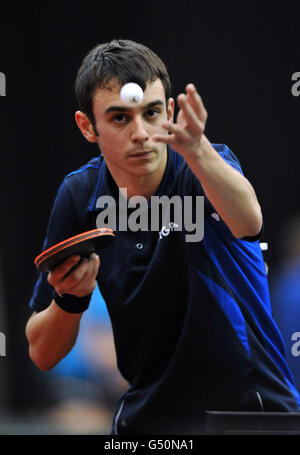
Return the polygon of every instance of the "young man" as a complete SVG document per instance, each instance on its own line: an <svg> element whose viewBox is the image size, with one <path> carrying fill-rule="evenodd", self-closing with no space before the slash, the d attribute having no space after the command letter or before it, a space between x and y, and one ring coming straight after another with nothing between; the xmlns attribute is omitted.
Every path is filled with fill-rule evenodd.
<svg viewBox="0 0 300 455"><path fill-rule="evenodd" d="M35 287L30 305L34 312L27 324L26 331L30 346L30 356L40 369L49 370L71 350L76 340L82 315L88 307L89 299L97 281L108 308L112 324L119 370L129 384L129 389L120 400L115 413L112 434L130 434L165 433L172 434L201 432L205 410L242 411L294 411L299 409L299 397L283 356L282 340L271 316L267 279L258 238L262 228L262 213L252 186L242 173L238 160L225 145L211 144L204 133L207 113L194 84L187 84L186 92L178 96L179 111L175 124L173 120L174 105L168 73L163 63L151 50L135 42L121 40L97 46L84 59L76 79L76 91L80 108L75 115L77 124L86 140L99 145L102 154L65 178L58 192L50 218L44 249L70 236L96 227L101 211L99 200L104 196L112 196L119 210L119 192L129 200L136 196L143 196L147 202L143 210L151 211L154 196L192 197L192 209L197 210L197 197L204 198L204 235L196 241L187 238L186 229L175 229L175 218L167 225L160 224L161 230L116 229L116 240L101 252L101 267L99 256L94 254L69 272L80 260L79 256L71 257L49 274L41 274ZM136 82L143 88L144 96L142 104L129 108L120 100L120 89L126 82ZM127 215L129 220L132 210L129 204Z"/></svg>

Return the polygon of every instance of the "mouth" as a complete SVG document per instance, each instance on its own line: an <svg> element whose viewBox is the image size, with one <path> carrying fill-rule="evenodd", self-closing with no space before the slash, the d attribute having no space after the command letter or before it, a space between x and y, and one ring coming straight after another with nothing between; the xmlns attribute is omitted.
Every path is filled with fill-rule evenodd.
<svg viewBox="0 0 300 455"><path fill-rule="evenodd" d="M144 158L149 156L153 153L155 153L151 150L149 151L142 151L135 153L131 154L130 157L133 158Z"/></svg>

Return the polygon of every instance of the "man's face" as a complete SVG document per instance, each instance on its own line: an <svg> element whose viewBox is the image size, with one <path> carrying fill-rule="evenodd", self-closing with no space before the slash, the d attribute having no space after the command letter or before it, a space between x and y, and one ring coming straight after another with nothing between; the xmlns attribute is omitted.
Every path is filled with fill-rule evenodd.
<svg viewBox="0 0 300 455"><path fill-rule="evenodd" d="M127 186L128 178L132 181L141 182L158 175L162 177L166 162L166 145L152 140L153 134L167 134L161 125L165 120L173 118L174 101L170 99L166 107L165 93L161 80L158 79L146 86L142 103L134 107L127 107L120 98L120 86L116 85L111 89L99 89L95 92L93 109L96 127L99 134L95 139L101 150L107 165L118 186Z"/></svg>

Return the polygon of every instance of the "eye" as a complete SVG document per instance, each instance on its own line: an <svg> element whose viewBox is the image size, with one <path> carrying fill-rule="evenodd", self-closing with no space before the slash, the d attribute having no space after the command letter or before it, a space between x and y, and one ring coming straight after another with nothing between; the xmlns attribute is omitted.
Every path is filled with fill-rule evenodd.
<svg viewBox="0 0 300 455"><path fill-rule="evenodd" d="M117 114L112 117L112 121L118 123L124 123L126 120L126 115L122 113L118 113L120 114Z"/></svg>
<svg viewBox="0 0 300 455"><path fill-rule="evenodd" d="M158 109L150 109L146 111L144 115L148 118L153 119L157 117L160 113L160 110Z"/></svg>

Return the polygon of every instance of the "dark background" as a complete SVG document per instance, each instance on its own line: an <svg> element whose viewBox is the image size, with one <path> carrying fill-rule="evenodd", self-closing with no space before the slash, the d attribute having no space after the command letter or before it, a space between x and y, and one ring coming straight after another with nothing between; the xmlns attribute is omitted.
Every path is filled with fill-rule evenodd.
<svg viewBox="0 0 300 455"><path fill-rule="evenodd" d="M84 56L94 45L115 38L133 39L148 45L165 61L173 81L173 97L177 96L189 81L195 83L209 112L206 134L212 142L227 144L239 158L245 174L253 184L263 210L265 227L262 240L269 243L268 261L271 272L280 260L279 231L285 221L299 210L299 163L300 139L299 130L300 98L292 95L292 74L300 70L299 48L299 2L207 2L186 0L182 2L145 2L141 1L119 2L25 2L21 7L11 2L1 6L1 20L0 71L5 73L7 85L6 96L0 99L1 200L1 226L0 235L2 282L2 297L0 311L0 330L7 335L7 356L0 358L2 407L21 413L42 407L51 401L44 386L45 374L38 371L28 358L24 329L29 313L28 304L36 276L32 259L40 252L50 209L58 187L63 177L98 153L97 147L86 142L75 124L74 113L77 107L73 87L76 72Z"/></svg>

